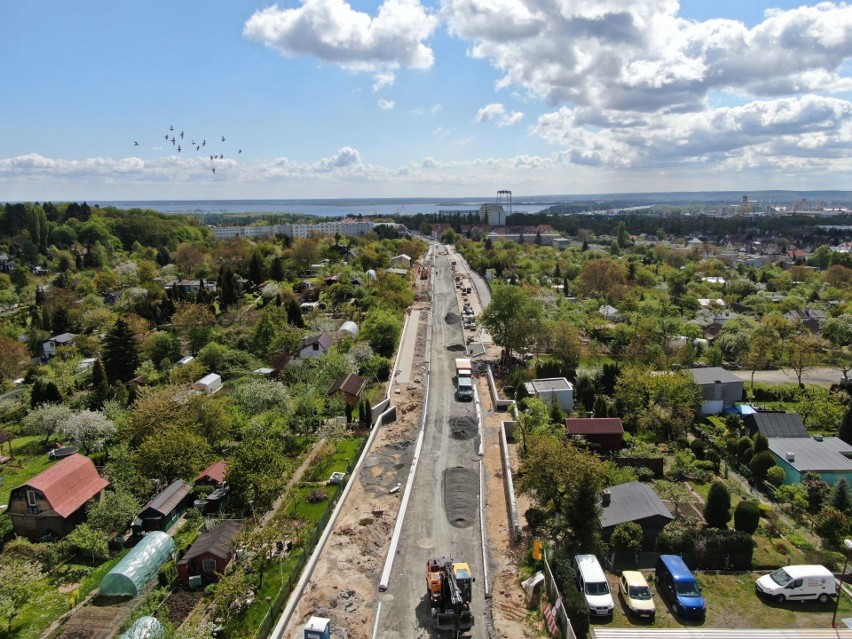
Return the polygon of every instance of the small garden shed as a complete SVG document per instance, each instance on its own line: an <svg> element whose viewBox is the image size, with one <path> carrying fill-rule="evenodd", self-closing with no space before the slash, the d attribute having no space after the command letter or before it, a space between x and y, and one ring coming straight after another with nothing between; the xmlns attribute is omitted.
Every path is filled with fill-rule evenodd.
<svg viewBox="0 0 852 639"><path fill-rule="evenodd" d="M149 501L132 524L133 531L137 533L143 531L166 531L182 515L186 508L192 491L192 486L183 480L176 480L171 484Z"/></svg>
<svg viewBox="0 0 852 639"><path fill-rule="evenodd" d="M127 596L134 597L142 591L150 580L153 579L164 563L169 560L175 548L174 540L164 532L155 531L147 534L101 581L99 591L101 596Z"/></svg>

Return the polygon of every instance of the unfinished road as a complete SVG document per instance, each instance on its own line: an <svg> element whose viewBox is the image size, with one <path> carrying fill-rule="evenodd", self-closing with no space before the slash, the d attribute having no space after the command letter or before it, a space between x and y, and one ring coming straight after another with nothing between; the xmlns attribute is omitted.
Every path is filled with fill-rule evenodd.
<svg viewBox="0 0 852 639"><path fill-rule="evenodd" d="M465 637L487 638L485 607L483 561L479 510L480 490L479 425L474 402L457 402L454 392L454 359L464 355L463 331L450 262L441 246L435 256L431 323L430 384L424 419L423 443L397 548L386 591L379 596L380 606L375 636L380 639L403 639L437 637L431 628L431 616L426 587L426 559L445 557L468 563L476 580L471 606L475 619L475 626Z"/></svg>

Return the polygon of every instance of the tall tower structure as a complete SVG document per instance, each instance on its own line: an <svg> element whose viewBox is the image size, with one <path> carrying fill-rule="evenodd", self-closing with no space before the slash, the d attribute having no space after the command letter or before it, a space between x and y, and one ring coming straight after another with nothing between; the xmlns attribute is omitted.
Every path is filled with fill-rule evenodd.
<svg viewBox="0 0 852 639"><path fill-rule="evenodd" d="M748 195L742 195L742 203L740 209L740 214L748 214L752 212L751 206L748 199Z"/></svg>
<svg viewBox="0 0 852 639"><path fill-rule="evenodd" d="M512 215L512 192L509 190L498 190L497 195L497 199L496 203L502 206L508 210L507 215Z"/></svg>

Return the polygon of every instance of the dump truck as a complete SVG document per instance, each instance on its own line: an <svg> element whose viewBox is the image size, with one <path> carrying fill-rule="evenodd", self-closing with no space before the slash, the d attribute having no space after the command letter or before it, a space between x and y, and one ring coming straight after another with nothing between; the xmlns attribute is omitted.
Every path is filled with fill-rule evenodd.
<svg viewBox="0 0 852 639"><path fill-rule="evenodd" d="M471 362L469 358L455 358L456 374L456 396L459 401L472 401L474 397L472 370Z"/></svg>
<svg viewBox="0 0 852 639"><path fill-rule="evenodd" d="M453 637L458 637L460 633L474 627L474 617L470 610L473 578L468 564L463 562L454 562L451 558L427 559L427 592L430 599L432 626L435 630L452 632Z"/></svg>

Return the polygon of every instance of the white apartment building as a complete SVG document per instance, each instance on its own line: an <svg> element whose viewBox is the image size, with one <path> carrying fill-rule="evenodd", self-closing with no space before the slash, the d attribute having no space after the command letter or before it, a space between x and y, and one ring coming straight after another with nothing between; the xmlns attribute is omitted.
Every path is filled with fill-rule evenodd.
<svg viewBox="0 0 852 639"><path fill-rule="evenodd" d="M280 234L296 238L307 238L313 233L324 235L334 235L338 233L343 236L352 237L365 234L373 230L374 223L368 220L345 219L338 221L332 221L309 224L305 223L245 226L214 226L210 227L217 239L227 239L240 236L248 238L269 237Z"/></svg>

